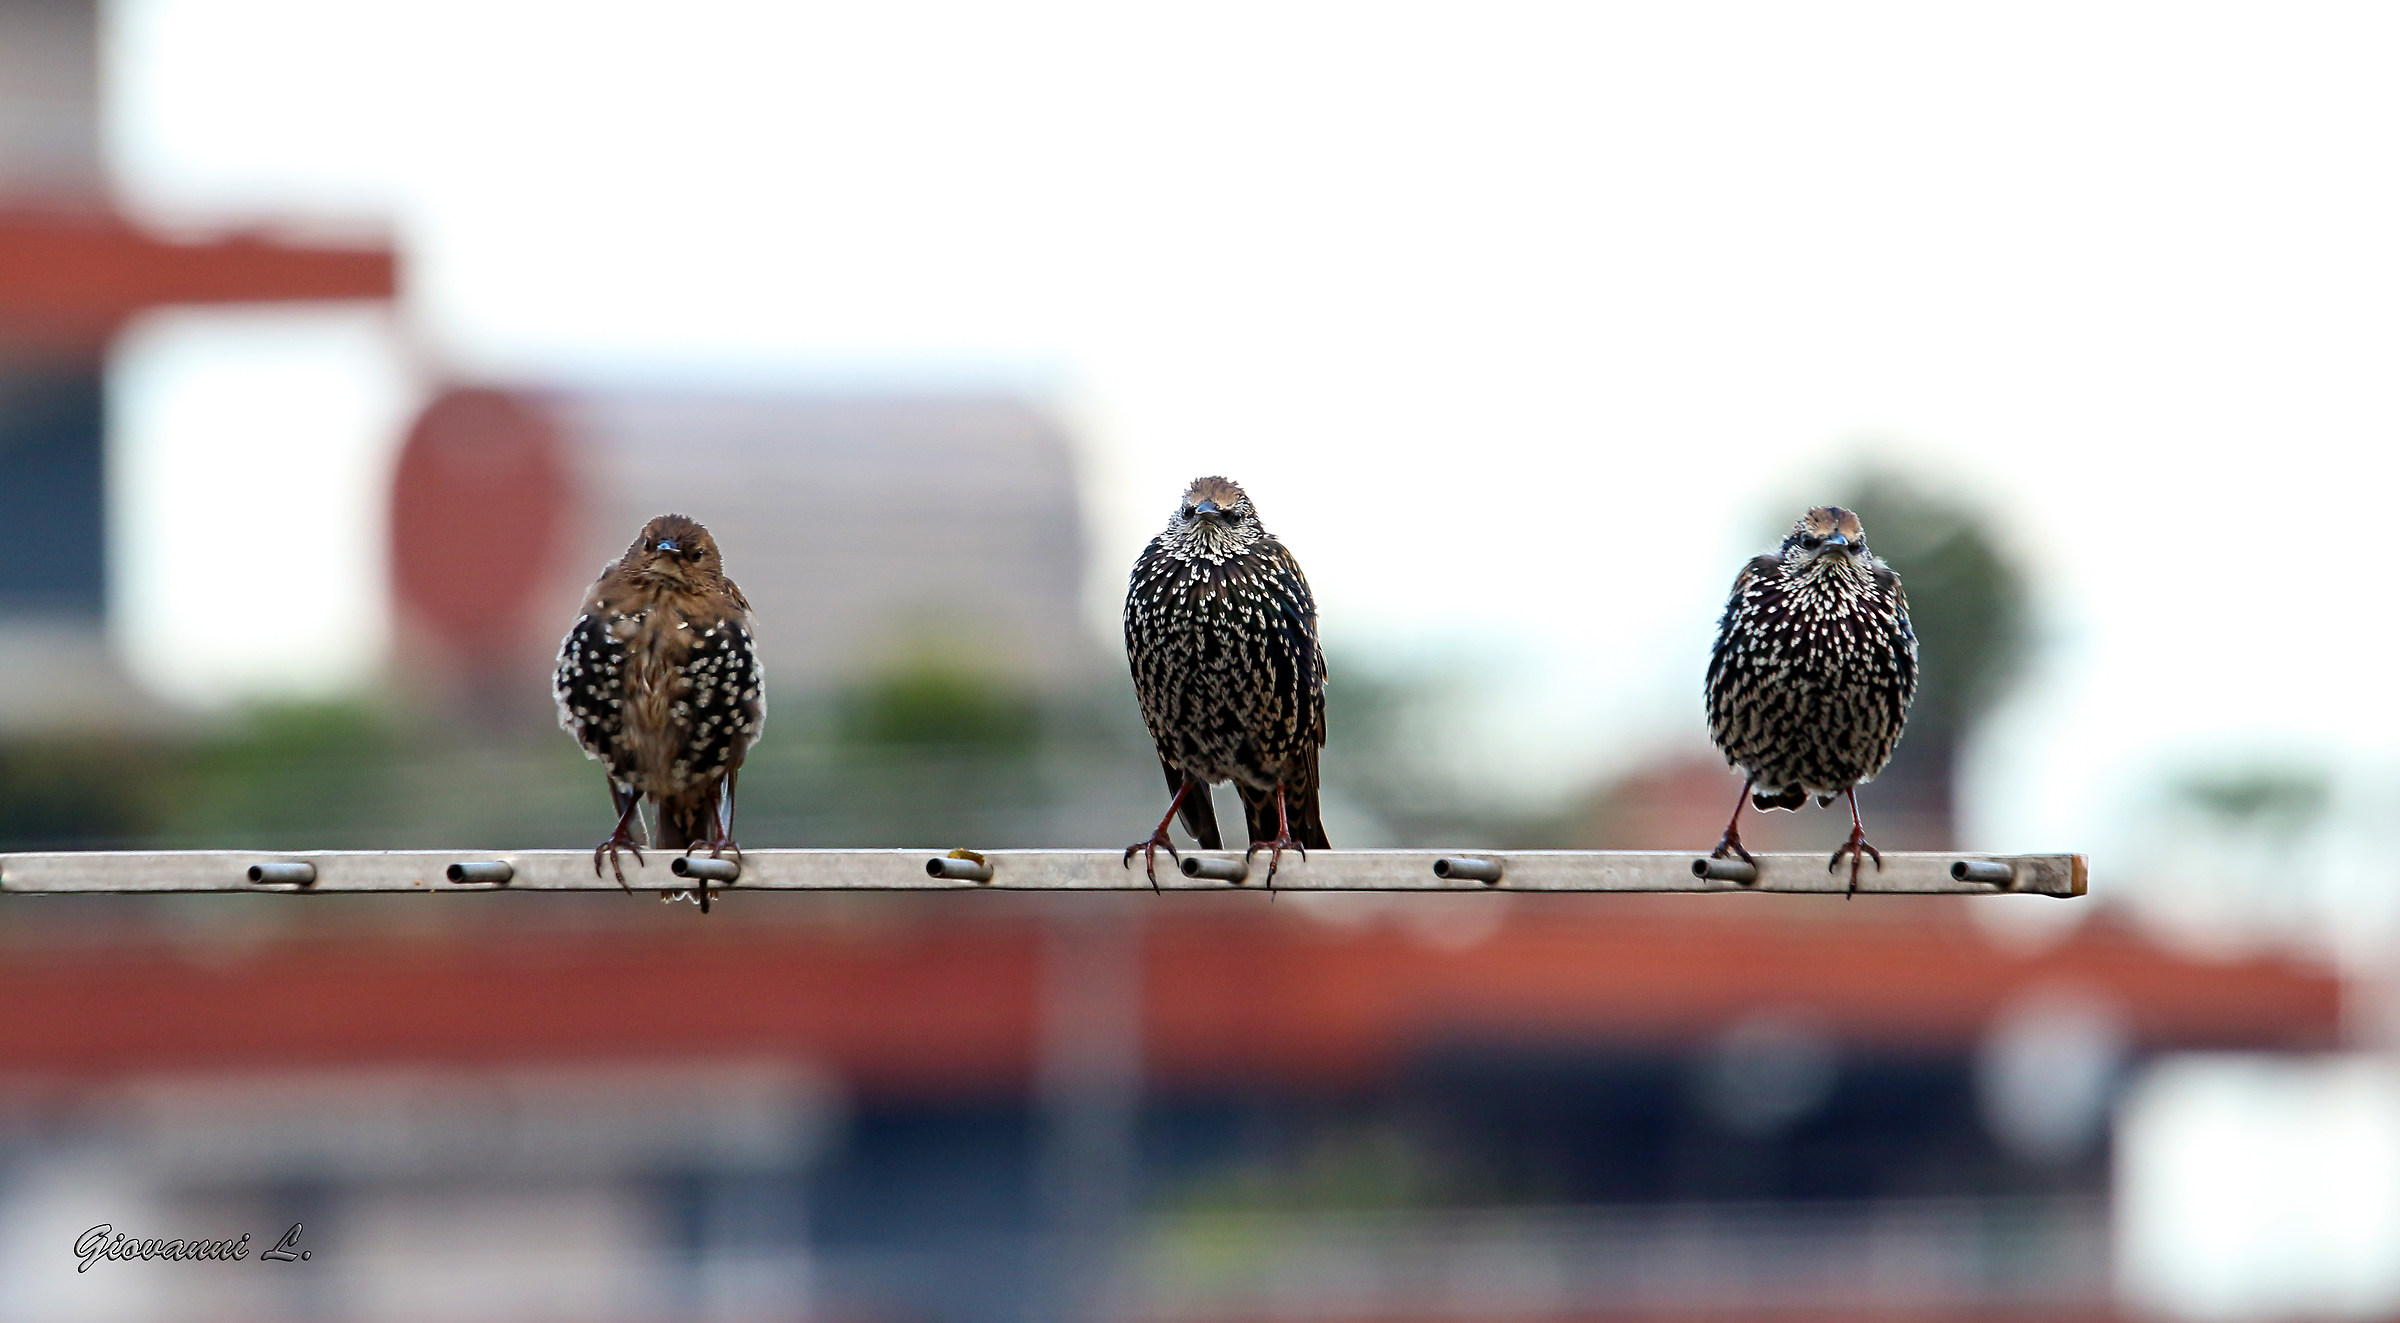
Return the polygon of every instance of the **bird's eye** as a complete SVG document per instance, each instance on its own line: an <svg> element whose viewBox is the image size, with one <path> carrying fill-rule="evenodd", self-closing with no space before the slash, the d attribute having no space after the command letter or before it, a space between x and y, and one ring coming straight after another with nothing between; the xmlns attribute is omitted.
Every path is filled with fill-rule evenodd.
<svg viewBox="0 0 2400 1323"><path fill-rule="evenodd" d="M1187 519L1193 517L1195 513L1195 507L1187 505L1182 508L1182 516Z"/></svg>
<svg viewBox="0 0 2400 1323"><path fill-rule="evenodd" d="M1810 535L1802 538L1802 545L1806 548L1814 549L1820 547L1825 540L1822 536Z"/></svg>

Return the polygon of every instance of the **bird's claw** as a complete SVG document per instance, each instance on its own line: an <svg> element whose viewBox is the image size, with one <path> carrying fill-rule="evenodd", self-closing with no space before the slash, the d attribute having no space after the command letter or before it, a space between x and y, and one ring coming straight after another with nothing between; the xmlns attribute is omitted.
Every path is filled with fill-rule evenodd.
<svg viewBox="0 0 2400 1323"><path fill-rule="evenodd" d="M1743 845L1737 833L1729 829L1709 855L1713 859L1725 859L1729 854L1737 856L1745 863L1755 864L1755 860Z"/></svg>
<svg viewBox="0 0 2400 1323"><path fill-rule="evenodd" d="M1834 872L1845 855L1849 855L1851 862L1850 875L1847 896L1855 896L1863 857L1872 858L1879 873L1883 868L1880 852L1868 842L1862 831L1854 830L1850 838L1833 852L1828 865L1828 872Z"/></svg>
<svg viewBox="0 0 2400 1323"><path fill-rule="evenodd" d="M628 834L620 832L608 838L593 850L593 864L596 878L602 877L602 859L604 855L620 886L631 891L622 869L620 850L632 850L639 865L647 866L640 845Z"/></svg>
<svg viewBox="0 0 2400 1323"><path fill-rule="evenodd" d="M1246 866L1258 848L1270 848L1270 861L1264 884L1271 892L1281 856L1287 849L1297 851L1304 861L1307 857L1306 846L1286 833L1273 840L1265 842L1253 841L1244 852L1244 861Z"/></svg>
<svg viewBox="0 0 2400 1323"><path fill-rule="evenodd" d="M1126 847L1123 856L1123 866L1129 870L1131 860L1137 851L1144 854L1147 875L1155 892L1161 890L1155 874L1155 853L1163 847L1180 867L1180 855L1163 828L1150 838Z"/></svg>

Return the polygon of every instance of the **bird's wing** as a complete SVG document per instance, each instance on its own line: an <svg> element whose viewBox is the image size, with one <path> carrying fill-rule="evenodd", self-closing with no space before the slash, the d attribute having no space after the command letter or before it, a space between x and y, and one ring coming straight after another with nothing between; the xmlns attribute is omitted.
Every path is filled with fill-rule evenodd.
<svg viewBox="0 0 2400 1323"><path fill-rule="evenodd" d="M684 664L688 678L689 732L683 754L702 777L737 769L763 727L766 709L763 671L747 617L728 614L710 623L692 622L693 643Z"/></svg>
<svg viewBox="0 0 2400 1323"><path fill-rule="evenodd" d="M625 647L596 612L580 615L563 640L552 685L561 727L576 738L589 757L606 763L614 776L622 759Z"/></svg>
<svg viewBox="0 0 2400 1323"><path fill-rule="evenodd" d="M1317 611L1311 590L1295 558L1279 543L1273 543L1268 572L1271 589L1267 596L1272 605L1271 627L1276 631L1278 646L1273 649L1277 697L1288 703L1287 712L1307 746L1322 746L1326 738L1324 695L1325 665L1317 628Z"/></svg>
<svg viewBox="0 0 2400 1323"><path fill-rule="evenodd" d="M1782 580L1782 562L1774 555L1760 555L1745 563L1733 583L1725 609L1720 619L1707 673L1707 690L1713 694L1716 690L1723 670L1729 659L1729 646L1733 640L1745 605L1757 594L1770 589Z"/></svg>
<svg viewBox="0 0 2400 1323"><path fill-rule="evenodd" d="M1879 591L1884 594L1895 616L1905 645L1897 659L1901 673L1898 691L1900 712L1904 714L1913 699L1919 673L1919 645L1909 616L1904 588L1898 576L1886 566L1877 566L1873 577Z"/></svg>

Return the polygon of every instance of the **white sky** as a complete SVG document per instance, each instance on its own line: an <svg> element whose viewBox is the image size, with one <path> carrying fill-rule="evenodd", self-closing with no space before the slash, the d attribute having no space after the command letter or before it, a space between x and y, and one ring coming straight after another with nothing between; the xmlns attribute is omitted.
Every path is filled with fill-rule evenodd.
<svg viewBox="0 0 2400 1323"><path fill-rule="evenodd" d="M2223 750L2294 750L2341 767L2361 800L2400 791L2386 519L2400 438L2400 11L2364 6L1300 5L569 4L506 0L116 0L110 147L129 203L176 224L277 215L334 224L391 217L411 261L407 314L436 366L501 378L1004 381L1063 400L1089 434L1105 620L1124 565L1196 471L1237 476L1310 571L1333 639L1464 651L1489 663L1492 755L1542 777L1623 764L1662 742L1702 748L1698 677L1715 614L1772 496L1871 444L2002 508L2046 590L2047 662L1984 761L1971 833L1992 849L2115 847L2126 807L2175 760Z"/></svg>

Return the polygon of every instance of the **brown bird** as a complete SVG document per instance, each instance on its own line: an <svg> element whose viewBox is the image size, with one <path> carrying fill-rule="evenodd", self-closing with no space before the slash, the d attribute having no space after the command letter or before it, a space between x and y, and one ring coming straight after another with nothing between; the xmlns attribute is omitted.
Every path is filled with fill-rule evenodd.
<svg viewBox="0 0 2400 1323"><path fill-rule="evenodd" d="M1223 477L1202 477L1192 482L1165 530L1149 544L1133 569L1123 616L1128 657L1144 718L1154 740L1172 802L1151 837L1125 850L1125 864L1140 850L1155 887L1155 850L1175 851L1166 829L1178 814L1203 849L1221 848L1208 785L1231 779L1244 804L1251 851L1270 847L1269 887L1285 849L1330 848L1319 815L1319 752L1326 739L1324 700L1325 667L1311 591L1293 555L1264 528L1243 489Z"/></svg>
<svg viewBox="0 0 2400 1323"><path fill-rule="evenodd" d="M643 857L631 827L644 797L656 806L655 849L738 851L732 832L735 787L747 750L759 735L765 716L764 684L744 595L724 573L720 552L704 526L672 513L651 520L621 558L606 569L587 594L581 613L562 643L553 683L560 723L606 771L617 820L614 832L593 851L596 876L604 854L622 886L621 850ZM705 882L697 889L704 912L709 898Z"/></svg>
<svg viewBox="0 0 2400 1323"><path fill-rule="evenodd" d="M1737 832L1744 799L1761 809L1797 810L1814 794L1821 806L1847 794L1854 823L1850 838L1833 855L1828 871L1850 857L1850 893L1855 893L1863 854L1881 867L1880 853L1866 840L1855 790L1883 769L1901 735L1917 682L1918 650L1901 583L1895 571L1869 551L1858 515L1839 506L1807 510L1774 554L1755 557L1737 574L1707 671L1706 700L1712 739L1747 782L1713 857L1750 857Z"/></svg>

